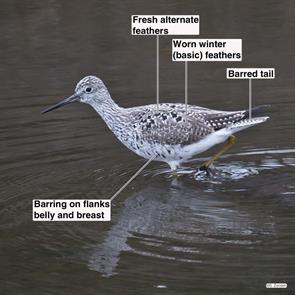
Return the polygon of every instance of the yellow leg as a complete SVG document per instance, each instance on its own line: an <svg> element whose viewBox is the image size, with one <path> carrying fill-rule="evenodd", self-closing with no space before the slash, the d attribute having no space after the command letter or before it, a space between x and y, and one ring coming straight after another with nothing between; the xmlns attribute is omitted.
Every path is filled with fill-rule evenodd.
<svg viewBox="0 0 295 295"><path fill-rule="evenodd" d="M217 159L231 147L235 144L236 137L232 135L227 139L227 140L225 144L221 150L217 153L210 159L203 164L200 169L206 169Z"/></svg>

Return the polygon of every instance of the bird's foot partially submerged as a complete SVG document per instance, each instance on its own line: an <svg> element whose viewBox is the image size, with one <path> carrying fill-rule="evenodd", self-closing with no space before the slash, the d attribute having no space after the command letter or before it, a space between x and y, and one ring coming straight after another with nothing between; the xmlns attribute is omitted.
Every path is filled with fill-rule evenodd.
<svg viewBox="0 0 295 295"><path fill-rule="evenodd" d="M206 173L207 176L212 176L213 174L213 169L212 171L211 167L208 166L208 167L204 165L200 166L197 170L197 173L204 173L202 172Z"/></svg>
<svg viewBox="0 0 295 295"><path fill-rule="evenodd" d="M173 178L177 178L177 179L181 178L184 174L185 173L181 173L181 169L179 169L179 167L174 168L176 169L171 169L171 175Z"/></svg>
<svg viewBox="0 0 295 295"><path fill-rule="evenodd" d="M216 160L230 148L235 144L236 138L234 135L231 135L227 140L225 144L219 152L217 153L211 158L202 165L201 166L199 169L202 171L208 171L208 169L213 163Z"/></svg>
<svg viewBox="0 0 295 295"><path fill-rule="evenodd" d="M171 176L177 178L184 177L182 176L187 175L195 172L195 169L189 168L191 167L180 166L180 163L171 163L171 162L167 164L169 164L171 169L170 172Z"/></svg>
<svg viewBox="0 0 295 295"><path fill-rule="evenodd" d="M169 165L171 169L171 175L175 177L177 177L177 170L179 166L179 164L180 163L176 162L172 161L174 162L167 162Z"/></svg>

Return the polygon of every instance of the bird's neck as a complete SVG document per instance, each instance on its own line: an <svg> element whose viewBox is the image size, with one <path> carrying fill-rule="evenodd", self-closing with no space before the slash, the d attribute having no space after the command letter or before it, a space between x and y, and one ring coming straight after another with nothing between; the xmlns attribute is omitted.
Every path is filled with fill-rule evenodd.
<svg viewBox="0 0 295 295"><path fill-rule="evenodd" d="M116 129L114 127L119 124L120 126L120 114L123 112L124 108L122 108L115 103L111 97L109 93L106 93L103 100L99 101L95 101L90 104L102 118L111 130L112 130Z"/></svg>

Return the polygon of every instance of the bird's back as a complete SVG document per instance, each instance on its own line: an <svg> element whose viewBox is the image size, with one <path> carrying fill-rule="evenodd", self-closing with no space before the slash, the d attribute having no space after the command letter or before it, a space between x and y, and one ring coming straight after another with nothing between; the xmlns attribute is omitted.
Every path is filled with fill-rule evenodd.
<svg viewBox="0 0 295 295"><path fill-rule="evenodd" d="M127 109L130 120L130 124L135 133L144 141L169 145L175 145L179 144L183 146L197 142L212 133L220 129L225 128L249 117L249 114L247 110L237 111L225 111L213 110L201 107L188 105L186 110L185 104L180 104L166 103L164 104L159 104L159 109L157 109L157 105L150 105L131 108Z"/></svg>

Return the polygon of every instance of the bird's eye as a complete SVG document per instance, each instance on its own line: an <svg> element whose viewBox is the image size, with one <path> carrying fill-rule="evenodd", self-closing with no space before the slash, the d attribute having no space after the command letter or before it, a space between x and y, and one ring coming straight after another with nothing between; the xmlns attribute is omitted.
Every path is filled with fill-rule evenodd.
<svg viewBox="0 0 295 295"><path fill-rule="evenodd" d="M91 89L93 88L89 87L84 90L88 93L89 93L93 90Z"/></svg>

